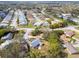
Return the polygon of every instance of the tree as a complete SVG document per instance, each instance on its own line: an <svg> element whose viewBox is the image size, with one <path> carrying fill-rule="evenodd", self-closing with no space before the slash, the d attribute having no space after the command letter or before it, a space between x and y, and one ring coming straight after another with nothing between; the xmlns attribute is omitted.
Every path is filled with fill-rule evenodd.
<svg viewBox="0 0 79 59"><path fill-rule="evenodd" d="M56 24L52 24L51 23L50 28L54 29L55 28L59 28L60 27L58 23L54 23Z"/></svg>
<svg viewBox="0 0 79 59"><path fill-rule="evenodd" d="M36 27L34 31L32 31L32 35L34 36L38 35L42 33L39 29L40 29L40 27Z"/></svg>
<svg viewBox="0 0 79 59"><path fill-rule="evenodd" d="M5 33L10 32L8 30L4 29L0 29L0 37L2 37Z"/></svg>
<svg viewBox="0 0 79 59"><path fill-rule="evenodd" d="M14 44L10 44L6 49L0 50L0 55L3 59L3 57L5 58L9 57L7 58L16 58L23 57L22 55L21 57L21 52L23 52L22 48L20 44L21 43L16 43ZM25 52L26 52L26 51L25 50Z"/></svg>
<svg viewBox="0 0 79 59"><path fill-rule="evenodd" d="M40 58L42 54L41 54L39 50L35 49L31 49L28 53L25 54L25 57L30 58Z"/></svg>
<svg viewBox="0 0 79 59"><path fill-rule="evenodd" d="M48 42L50 43L50 47L48 51L49 53L49 57L55 57L53 58L62 57L66 57L66 55L63 51L63 48L60 41L59 40L59 35L60 35L64 32L60 30L61 31L58 30L56 31L52 31L48 37Z"/></svg>
<svg viewBox="0 0 79 59"><path fill-rule="evenodd" d="M52 20L52 19L48 19L47 21L50 25Z"/></svg>

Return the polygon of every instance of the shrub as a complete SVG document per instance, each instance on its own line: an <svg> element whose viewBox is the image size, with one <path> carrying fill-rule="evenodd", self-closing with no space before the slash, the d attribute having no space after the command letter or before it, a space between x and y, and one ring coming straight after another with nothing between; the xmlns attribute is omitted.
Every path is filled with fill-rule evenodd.
<svg viewBox="0 0 79 59"><path fill-rule="evenodd" d="M59 40L59 36L64 32L60 30L56 30L58 31L53 31L49 34L48 39L49 44L50 42L50 47L48 51L49 55L49 57L55 57L53 58L62 57L66 57L65 53L63 51L63 46L62 46L60 41Z"/></svg>
<svg viewBox="0 0 79 59"><path fill-rule="evenodd" d="M10 32L8 30L4 29L0 29L0 37L2 37L5 33Z"/></svg>
<svg viewBox="0 0 79 59"><path fill-rule="evenodd" d="M36 27L34 31L32 31L32 35L34 36L38 35L42 33L39 29L41 27Z"/></svg>

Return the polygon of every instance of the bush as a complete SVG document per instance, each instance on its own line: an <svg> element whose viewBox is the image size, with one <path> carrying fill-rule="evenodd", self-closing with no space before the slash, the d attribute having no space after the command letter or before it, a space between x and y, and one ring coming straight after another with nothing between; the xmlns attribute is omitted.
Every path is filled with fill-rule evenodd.
<svg viewBox="0 0 79 59"><path fill-rule="evenodd" d="M45 54L43 54L37 49L31 49L30 52L26 53L25 56L25 57L30 58L39 58L43 56Z"/></svg>
<svg viewBox="0 0 79 59"><path fill-rule="evenodd" d="M32 33L33 37L34 36L38 35L42 33L39 29L41 27L36 27L34 31Z"/></svg>
<svg viewBox="0 0 79 59"><path fill-rule="evenodd" d="M51 23L50 28L55 29L55 28L59 28L60 27L58 23L56 23L52 25Z"/></svg>
<svg viewBox="0 0 79 59"><path fill-rule="evenodd" d="M51 24L50 27L52 29L63 27L67 26L67 22L61 22L59 23Z"/></svg>
<svg viewBox="0 0 79 59"><path fill-rule="evenodd" d="M47 52L46 50L47 56L47 57L51 57L55 58L60 57L67 57L67 54L63 52L63 48L62 43L58 40L60 39L60 35L61 35L65 32L61 30L55 30L53 31L49 33L48 32L48 36L47 34L45 39L46 41L46 38L49 43L49 47ZM46 34L46 33L45 32L45 34Z"/></svg>
<svg viewBox="0 0 79 59"><path fill-rule="evenodd" d="M50 22L54 19L49 19L46 21L50 24L52 23Z"/></svg>
<svg viewBox="0 0 79 59"><path fill-rule="evenodd" d="M16 44L10 44L8 47L8 48L1 50L0 51L0 55L3 59L3 57L6 58L18 58L22 56L19 56L23 54L21 54L22 50L21 45L18 43L14 43Z"/></svg>
<svg viewBox="0 0 79 59"><path fill-rule="evenodd" d="M48 51L49 53L49 57L56 57L54 58L61 57L66 57L65 53L63 51L63 46L62 46L60 41L59 40L59 36L64 32L60 30L56 30L58 31L52 31L48 37L48 42L50 43L50 47Z"/></svg>
<svg viewBox="0 0 79 59"><path fill-rule="evenodd" d="M0 36L1 38L4 34L5 36L5 33L10 32L8 30L4 29L0 29Z"/></svg>
<svg viewBox="0 0 79 59"><path fill-rule="evenodd" d="M59 38L60 36L60 35L64 34L64 31L60 30L56 30L54 31Z"/></svg>

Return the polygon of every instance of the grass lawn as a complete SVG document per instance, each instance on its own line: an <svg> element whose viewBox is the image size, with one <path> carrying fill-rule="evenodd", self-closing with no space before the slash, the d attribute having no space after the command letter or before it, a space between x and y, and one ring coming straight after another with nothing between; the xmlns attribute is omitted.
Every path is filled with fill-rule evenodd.
<svg viewBox="0 0 79 59"><path fill-rule="evenodd" d="M69 25L76 25L78 24L72 21L67 20L59 18L58 19L60 20L67 23Z"/></svg>
<svg viewBox="0 0 79 59"><path fill-rule="evenodd" d="M31 24L27 24L29 25L23 25L18 27L25 28L34 28L36 27Z"/></svg>
<svg viewBox="0 0 79 59"><path fill-rule="evenodd" d="M76 34L72 37L79 38L79 32L75 32Z"/></svg>

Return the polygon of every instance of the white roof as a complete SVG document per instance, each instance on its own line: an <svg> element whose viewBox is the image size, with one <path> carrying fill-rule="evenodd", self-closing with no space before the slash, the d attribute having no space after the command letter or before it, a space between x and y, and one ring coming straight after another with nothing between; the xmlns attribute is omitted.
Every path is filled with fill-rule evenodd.
<svg viewBox="0 0 79 59"><path fill-rule="evenodd" d="M27 19L25 17L24 13L20 10L18 10L19 19L19 23L20 25L25 24L27 24Z"/></svg>
<svg viewBox="0 0 79 59"><path fill-rule="evenodd" d="M5 39L3 40L7 39L10 40L8 39L12 39L13 34L12 33L8 33L7 35L2 37L1 39Z"/></svg>
<svg viewBox="0 0 79 59"><path fill-rule="evenodd" d="M35 26L39 26L44 22L37 22L33 25Z"/></svg>
<svg viewBox="0 0 79 59"><path fill-rule="evenodd" d="M2 24L9 23L12 17L14 11L12 9L8 14L3 20L1 23ZM3 24L3 26L4 26L4 25Z"/></svg>
<svg viewBox="0 0 79 59"><path fill-rule="evenodd" d="M14 41L10 40L6 40L5 42L0 45L0 50L1 50Z"/></svg>

